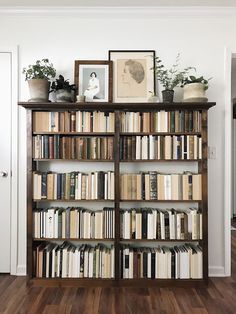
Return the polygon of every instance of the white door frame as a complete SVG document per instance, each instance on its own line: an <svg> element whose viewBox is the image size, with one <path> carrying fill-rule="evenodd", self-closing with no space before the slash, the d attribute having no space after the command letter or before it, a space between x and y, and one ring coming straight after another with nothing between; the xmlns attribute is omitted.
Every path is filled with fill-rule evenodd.
<svg viewBox="0 0 236 314"><path fill-rule="evenodd" d="M225 144L224 167L224 224L224 238L225 254L224 258L225 268L225 276L231 276L231 214L233 203L233 169L234 171L232 154L233 152L232 148L233 146L232 142L233 140L233 131L232 133L233 123L232 119L233 117L231 87L231 75L232 59L236 54L236 48L233 49L228 47L225 50L225 71L224 76L225 86Z"/></svg>
<svg viewBox="0 0 236 314"><path fill-rule="evenodd" d="M11 209L10 216L10 233L11 237L10 242L10 273L15 276L17 273L18 240L18 103L17 105L18 99L18 46L13 46L11 47L0 47L0 53L10 53L11 57L11 198L10 203Z"/></svg>

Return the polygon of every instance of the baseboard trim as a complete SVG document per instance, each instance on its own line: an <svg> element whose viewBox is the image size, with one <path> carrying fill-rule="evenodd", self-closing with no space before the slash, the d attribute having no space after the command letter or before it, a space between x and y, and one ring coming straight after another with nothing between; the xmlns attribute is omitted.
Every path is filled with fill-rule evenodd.
<svg viewBox="0 0 236 314"><path fill-rule="evenodd" d="M224 267L218 266L219 267L215 266L217 267L209 267L209 277L225 277L226 275L225 276L225 271Z"/></svg>
<svg viewBox="0 0 236 314"><path fill-rule="evenodd" d="M217 267L210 267L209 270L209 277L225 277L225 271L224 267L220 267L221 266ZM24 265L18 265L17 267L17 271L16 275L19 276L25 276L26 274L26 266Z"/></svg>
<svg viewBox="0 0 236 314"><path fill-rule="evenodd" d="M19 265L18 264L17 269L16 275L19 276L25 276L26 274L26 266L24 265Z"/></svg>

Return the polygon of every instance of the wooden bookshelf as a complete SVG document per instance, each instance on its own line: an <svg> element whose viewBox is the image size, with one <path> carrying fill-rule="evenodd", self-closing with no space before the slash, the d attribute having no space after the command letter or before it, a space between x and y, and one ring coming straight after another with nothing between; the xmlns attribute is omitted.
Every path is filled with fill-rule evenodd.
<svg viewBox="0 0 236 314"><path fill-rule="evenodd" d="M197 286L207 282L208 278L208 210L207 177L207 111L216 104L214 102L204 103L189 103L185 102L173 103L82 103L54 103L50 102L46 103L19 102L19 106L24 107L27 111L27 224L27 274L29 279L34 285L57 286L135 286L175 286L186 287ZM93 162L112 163L115 175L115 200L102 200L46 199L33 199L32 172L37 170L41 162L53 163L54 162L68 163L75 162L82 163ZM182 166L184 162L197 164L198 168L198 172L202 174L202 200L122 200L120 196L120 166L124 163L167 163L180 163ZM174 240L122 239L120 236L120 209L122 203L131 203L176 203L178 207L183 203L196 204L201 209L203 225L202 227L203 239L199 240ZM120 248L122 244L133 243L141 244L164 243L201 243L203 254L203 279L148 279L144 278L134 279L122 279L120 276ZM115 249L114 279L88 278L35 278L33 275L33 249L39 242L62 241L66 240L71 241L76 241L80 243L93 242L106 243L113 242ZM48 238L33 238L33 209L38 204L42 205L48 202L61 202L77 204L84 202L112 203L115 210L115 239L108 239ZM126 160L120 159L120 137L139 135L194 135L201 136L202 140L202 159L157 159L153 160L141 159L137 160L130 159ZM114 140L114 159L110 160L66 159L33 159L32 143L34 135L57 135L66 136L95 137L99 136L104 137L112 137ZM34 132L32 115L34 111L56 111L60 112L73 110L115 112L115 132ZM202 119L201 123L202 127L200 132L121 132L120 127L120 113L125 111L146 112L160 111L161 110L171 111L176 110L201 111L202 115Z"/></svg>

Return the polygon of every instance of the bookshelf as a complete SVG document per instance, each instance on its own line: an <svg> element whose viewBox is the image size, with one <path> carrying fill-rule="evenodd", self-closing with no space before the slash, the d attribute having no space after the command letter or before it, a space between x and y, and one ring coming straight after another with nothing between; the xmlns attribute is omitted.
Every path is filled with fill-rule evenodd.
<svg viewBox="0 0 236 314"><path fill-rule="evenodd" d="M207 118L208 110L216 104L212 102L206 103L139 103L105 103L101 104L93 103L41 103L19 102L19 106L25 107L27 114L27 274L30 281L36 285L56 286L60 285L81 286L141 286L145 285L150 286L156 285L167 286L189 286L202 284L208 280L208 213L207 178ZM104 246L114 244L114 278L37 278L34 273L34 252L37 245L52 242L61 243L65 240L77 244L93 244L104 243ZM85 168L93 162L95 168L100 164L106 166L112 165L114 174L114 199L33 199L33 172L58 163L64 165L76 165L81 163ZM123 245L130 244L131 250L134 245L154 248L158 245L165 246L184 245L184 243L199 244L202 249L202 279L178 279L170 278L166 279L140 278L126 279L121 268L122 259L120 251ZM147 165L159 170L159 166L178 165L184 170L187 165L193 165L201 177L201 183L202 199L196 199L125 199L121 198L120 178L123 171L122 167ZM123 207L133 208L167 206L172 208L175 204L178 208L195 205L202 214L202 239L196 239L146 239L125 239L121 237L121 226L120 215ZM37 208L46 208L58 202L60 208L62 202L66 206L80 206L80 204L91 206L96 203L104 207L109 206L114 208L114 237L108 239L104 238L62 237L38 238L34 237L33 223L34 224L33 210ZM121 139L134 136L172 136L194 136L201 137L201 158L176 159L170 158L137 159L133 158L120 159ZM34 158L33 145L33 137L38 135L42 136L77 137L85 138L102 137L113 138L113 158L108 159L46 158ZM98 110L106 113L110 112L114 113L114 132L70 132L65 131L51 132L44 131L36 132L33 125L33 112L48 112L79 111L93 112ZM170 111L201 112L201 129L196 131L163 132L122 132L121 127L121 114L125 112L148 112L153 113L158 111Z"/></svg>

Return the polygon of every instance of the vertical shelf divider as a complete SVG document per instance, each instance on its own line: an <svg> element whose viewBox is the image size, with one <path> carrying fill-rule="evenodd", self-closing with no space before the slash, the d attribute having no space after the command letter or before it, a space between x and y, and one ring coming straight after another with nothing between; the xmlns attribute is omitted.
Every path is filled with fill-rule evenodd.
<svg viewBox="0 0 236 314"><path fill-rule="evenodd" d="M207 117L208 115L207 110L202 110L202 123L201 128L202 128L201 132L202 136L202 162L198 164L200 164L199 171L201 171L202 177L202 218L203 242L202 240L203 245L202 249L204 250L202 252L203 256L203 278L208 281L208 174L207 170L208 162L208 148L207 129L208 125L207 121Z"/></svg>
<svg viewBox="0 0 236 314"><path fill-rule="evenodd" d="M115 111L115 126L114 147L114 161L115 189L115 243L115 278L118 282L120 275L120 257L119 259L120 251L120 198L120 111L116 110Z"/></svg>

